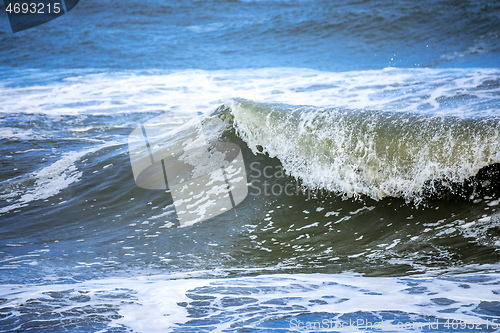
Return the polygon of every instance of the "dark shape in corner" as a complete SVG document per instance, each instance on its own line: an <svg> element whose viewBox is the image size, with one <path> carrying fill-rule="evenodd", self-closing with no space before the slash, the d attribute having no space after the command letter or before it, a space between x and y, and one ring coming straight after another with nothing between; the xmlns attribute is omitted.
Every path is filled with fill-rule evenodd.
<svg viewBox="0 0 500 333"><path fill-rule="evenodd" d="M32 28L50 21L65 14L65 10L64 6L66 6L66 12L75 7L79 0L64 0L64 5L61 0L4 0L6 10L13 33Z"/></svg>
<svg viewBox="0 0 500 333"><path fill-rule="evenodd" d="M66 12L70 11L72 9L78 4L79 0L64 0L65 2L66 8Z"/></svg>

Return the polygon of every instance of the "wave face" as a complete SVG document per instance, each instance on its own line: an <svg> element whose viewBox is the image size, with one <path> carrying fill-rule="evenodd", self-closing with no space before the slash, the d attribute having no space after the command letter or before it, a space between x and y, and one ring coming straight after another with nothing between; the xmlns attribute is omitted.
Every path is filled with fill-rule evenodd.
<svg viewBox="0 0 500 333"><path fill-rule="evenodd" d="M387 196L398 197L420 201L424 195L447 187L452 191L452 184L461 183L475 175L484 167L500 162L500 118L467 118L455 116L428 115L415 113L374 111L288 105L272 103L259 103L242 99L234 99L225 103L233 117L233 125L239 135L255 153L262 151L280 160L288 174L302 181L304 185L314 189L321 188L351 197L365 195L377 200Z"/></svg>

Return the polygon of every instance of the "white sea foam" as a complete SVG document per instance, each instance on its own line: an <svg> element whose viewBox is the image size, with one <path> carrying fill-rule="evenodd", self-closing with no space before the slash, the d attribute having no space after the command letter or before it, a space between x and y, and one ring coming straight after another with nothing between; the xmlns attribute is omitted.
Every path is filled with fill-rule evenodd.
<svg viewBox="0 0 500 333"><path fill-rule="evenodd" d="M427 323L439 320L442 331L446 320L485 323L488 319L491 327L492 319L499 320L498 309L499 301L498 297L500 276L496 273L469 274L464 273L435 277L412 276L404 277L368 277L346 274L283 274L248 277L211 279L203 278L186 278L170 276L148 276L129 278L95 280L72 284L24 285L0 285L0 297L7 300L3 305L19 310L19 329L24 324L22 314L35 305L37 299L52 299L53 303L44 301L43 316L52 313L64 313L66 319L74 312L74 323L78 326L78 320L85 321L87 315L107 323L109 327L125 327L135 332L171 332L204 328L208 331L235 332L242 329L292 329L293 322L326 319L339 323L361 319L379 322L392 323L395 327L398 322L420 322L424 329L402 328L397 331L420 332L429 328ZM360 328L350 326L351 332Z"/></svg>
<svg viewBox="0 0 500 333"><path fill-rule="evenodd" d="M77 167L75 163L86 155L116 144L111 142L103 145L80 151L76 151L63 154L60 159L49 165L28 175L28 179L12 179L3 182L3 190L0 194L0 199L7 200L14 203L10 205L0 208L0 214L27 206L31 202L46 199L56 195L74 183L79 182L83 174ZM30 186L25 185L30 182L34 183Z"/></svg>
<svg viewBox="0 0 500 333"><path fill-rule="evenodd" d="M26 140L33 137L33 131L29 129L27 130L20 129L16 128L2 127L4 128L0 128L0 138L3 139L14 140L12 139L22 140Z"/></svg>
<svg viewBox="0 0 500 333"><path fill-rule="evenodd" d="M41 85L17 87L0 87L1 113L41 113L54 115L101 114L165 111L195 115L199 112L206 112L229 98L239 97L260 101L307 105L395 111L408 111L424 113L483 116L498 115L498 104L488 105L488 101L497 100L500 89L497 82L500 74L496 69L409 69L387 68L379 70L340 72L325 72L307 69L285 68L265 68L210 71L196 70L172 71L138 71L92 74L75 72L73 77L67 72L61 73L66 79Z"/></svg>

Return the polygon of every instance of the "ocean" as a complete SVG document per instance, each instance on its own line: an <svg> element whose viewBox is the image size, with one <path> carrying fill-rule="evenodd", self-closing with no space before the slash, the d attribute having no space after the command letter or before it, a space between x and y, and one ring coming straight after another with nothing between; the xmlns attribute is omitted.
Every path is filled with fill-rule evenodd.
<svg viewBox="0 0 500 333"><path fill-rule="evenodd" d="M13 34L3 5L0 24L0 332L496 332L500 330L500 2L483 0L401 1L254 0L178 1L81 0L70 12L39 26Z"/></svg>

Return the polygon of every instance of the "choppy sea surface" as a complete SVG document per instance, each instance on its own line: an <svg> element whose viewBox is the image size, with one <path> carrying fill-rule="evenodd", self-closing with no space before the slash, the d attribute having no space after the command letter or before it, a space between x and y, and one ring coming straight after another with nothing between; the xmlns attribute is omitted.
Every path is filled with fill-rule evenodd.
<svg viewBox="0 0 500 333"><path fill-rule="evenodd" d="M0 332L372 332L491 332L500 331L500 3L491 1L235 1L81 1L72 11L42 26L13 34L5 16L0 16L0 137ZM248 196L233 209L209 219L183 223L170 191L137 186L130 155L130 134L138 128L161 128L156 143L178 139L179 128L189 132L194 119L204 125L207 140L229 142L240 147L246 168Z"/></svg>

